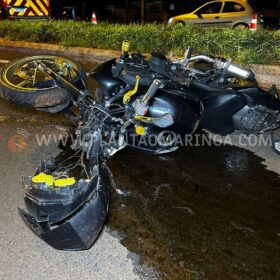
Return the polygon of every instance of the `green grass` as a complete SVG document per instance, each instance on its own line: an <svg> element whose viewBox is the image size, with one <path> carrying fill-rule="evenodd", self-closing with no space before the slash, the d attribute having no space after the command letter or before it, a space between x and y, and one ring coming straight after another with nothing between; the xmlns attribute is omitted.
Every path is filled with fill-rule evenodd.
<svg viewBox="0 0 280 280"><path fill-rule="evenodd" d="M196 52L201 52L219 56L232 57L234 60L244 64L263 63L274 64L280 62L280 31L273 31L259 30L255 32L248 30L217 29L213 28L203 28L187 26L177 26L172 28L164 25L148 24L133 24L129 25L111 24L105 24L93 25L83 22L47 21L2 21L0 24L0 37L15 40L21 40L35 42L41 42L56 43L65 46L73 46L120 50L122 41L127 40L131 41L131 51L150 52L157 51L166 53L171 50L176 54L181 55L188 46L193 46Z"/></svg>

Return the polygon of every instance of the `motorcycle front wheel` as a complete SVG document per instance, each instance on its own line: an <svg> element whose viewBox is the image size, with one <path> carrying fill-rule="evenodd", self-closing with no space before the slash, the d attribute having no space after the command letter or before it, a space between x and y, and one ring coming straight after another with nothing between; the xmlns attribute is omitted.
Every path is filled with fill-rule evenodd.
<svg viewBox="0 0 280 280"><path fill-rule="evenodd" d="M2 97L20 105L38 108L53 108L57 107L61 109L63 108L63 104L68 104L70 99L71 99L69 93L63 88L57 85L56 81L45 71L38 65L44 65L55 73L61 76L78 87L85 87L86 74L79 65L67 58L48 55L43 55L39 56L28 57L10 62L3 67L0 72L0 92Z"/></svg>

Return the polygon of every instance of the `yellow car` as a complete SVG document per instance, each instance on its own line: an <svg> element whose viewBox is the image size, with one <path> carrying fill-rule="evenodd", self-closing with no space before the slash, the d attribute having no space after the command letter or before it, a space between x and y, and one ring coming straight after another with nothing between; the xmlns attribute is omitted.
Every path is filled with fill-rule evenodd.
<svg viewBox="0 0 280 280"><path fill-rule="evenodd" d="M168 24L172 25L179 24L183 25L186 24L193 24L203 26L227 27L234 28L248 28L250 25L254 11L250 5L247 0L221 0L217 1L212 1L205 4L201 6L194 11L190 13L176 16L169 19Z"/></svg>

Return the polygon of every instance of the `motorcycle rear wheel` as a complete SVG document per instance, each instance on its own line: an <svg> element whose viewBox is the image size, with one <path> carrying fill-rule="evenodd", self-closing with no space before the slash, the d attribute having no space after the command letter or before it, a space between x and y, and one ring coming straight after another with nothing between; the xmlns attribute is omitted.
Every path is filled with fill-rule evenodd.
<svg viewBox="0 0 280 280"><path fill-rule="evenodd" d="M71 99L69 93L63 88L58 86L52 77L38 68L38 63L42 62L53 71L57 73L62 73L63 78L80 87L86 79L86 74L82 69L79 64L76 63L67 58L47 55L28 57L10 62L3 67L0 72L0 93L3 98L11 101L14 103L21 105L38 108L58 107L59 109L63 109L63 104L68 104L70 99ZM64 73L63 71L68 71Z"/></svg>

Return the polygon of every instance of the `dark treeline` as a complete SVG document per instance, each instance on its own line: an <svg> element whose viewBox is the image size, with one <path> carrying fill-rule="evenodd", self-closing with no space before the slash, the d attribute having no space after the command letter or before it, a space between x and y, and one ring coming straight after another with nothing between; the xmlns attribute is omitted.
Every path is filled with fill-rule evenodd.
<svg viewBox="0 0 280 280"><path fill-rule="evenodd" d="M51 4L51 13L52 17L59 19L65 18L67 15L70 19L74 15L76 19L89 20L93 10L96 13L98 20L110 22L138 22L141 20L152 22L156 21L161 22L166 21L169 17L180 14L187 13L192 11L201 5L210 1L208 0L143 0L117 0L119 1L109 0L96 1L90 0L50 0ZM254 8L256 10L269 17L273 10L275 12L277 18L280 13L280 0L248 0Z"/></svg>

